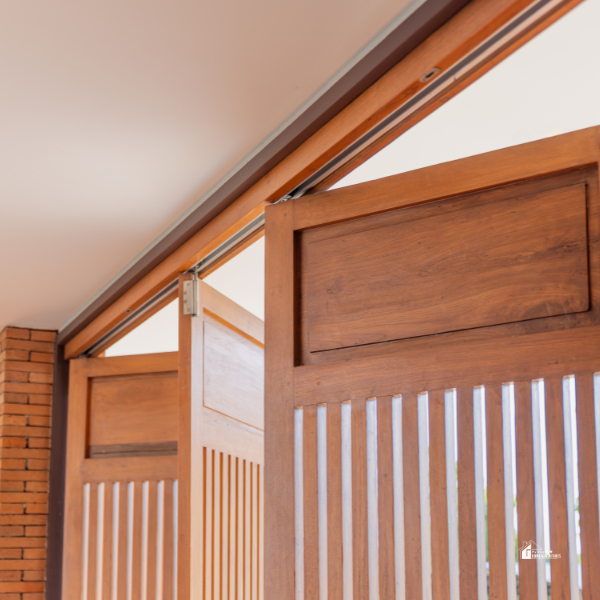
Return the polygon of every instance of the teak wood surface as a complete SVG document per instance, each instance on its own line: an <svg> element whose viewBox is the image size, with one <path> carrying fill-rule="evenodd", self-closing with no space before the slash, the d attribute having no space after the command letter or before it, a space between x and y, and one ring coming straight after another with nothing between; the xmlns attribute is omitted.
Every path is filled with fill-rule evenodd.
<svg viewBox="0 0 600 600"><path fill-rule="evenodd" d="M178 593L179 600L194 598L262 600L263 522L262 512L264 449L264 325L261 320L203 282L198 280L198 316L185 315L180 301L179 434L178 457L179 489ZM183 275L180 280L181 285L192 275Z"/></svg>
<svg viewBox="0 0 600 600"><path fill-rule="evenodd" d="M600 597L600 542L592 374L600 369L600 196L599 192L600 128L593 128L287 202L267 208L266 398L265 597L291 600L295 597L294 500L294 411L304 413L304 586L307 599L319 594L319 571L315 433L316 405L324 406L335 419L342 402L352 403L353 597L367 597L369 578L366 556L365 400L376 397L381 418L388 414L390 396L403 396L404 540L407 549L404 586L408 598L422 597L421 545L417 418L417 394L429 392L430 432L444 432L444 390L456 389L458 433L458 527L461 598L476 598L482 582L477 561L476 471L474 387L486 387L490 598L507 598L507 555L504 504L504 441L497 428L502 425L502 385L515 383L518 543L535 539L535 515L531 380L547 380L548 462L556 467L551 477L550 508L553 546L564 547L566 518L563 422L558 406L563 377L576 375L579 457L582 522L583 599ZM379 590L393 590L395 582L389 563L394 544L381 529L390 527L388 466L384 460L389 442L385 422L378 424L380 498ZM446 491L443 438L430 444L430 475L432 523L443 529ZM520 598L537 598L536 560L520 568ZM570 598L568 567L553 565L553 595ZM340 543L340 503L328 505L329 548ZM443 532L432 530L433 567L448 560ZM432 582L434 598L444 598L450 584L444 567L435 571ZM338 557L328 551L328 585L342 587ZM335 490L340 459L327 450ZM328 423L329 443L337 444L336 425ZM374 325L372 306L387 317Z"/></svg>
<svg viewBox="0 0 600 600"><path fill-rule="evenodd" d="M534 4L536 0L473 0L424 42L243 194L238 199L145 276L64 345L66 359L77 357L123 320L131 310L136 309L263 212L267 206L278 200L422 90L425 84L419 79L435 65L443 70L455 64L521 13ZM330 185L470 84L582 0L568 0L554 3L535 26L519 32L515 39L499 52L494 54L472 73L456 81L436 98L359 154L321 185Z"/></svg>

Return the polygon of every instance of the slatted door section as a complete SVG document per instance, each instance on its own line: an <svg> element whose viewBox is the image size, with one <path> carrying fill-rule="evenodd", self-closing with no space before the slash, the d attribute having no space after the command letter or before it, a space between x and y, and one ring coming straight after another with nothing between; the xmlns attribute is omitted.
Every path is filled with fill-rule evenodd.
<svg viewBox="0 0 600 600"><path fill-rule="evenodd" d="M71 361L68 428L63 593L67 600L128 600L132 599L173 600L177 597L176 581L177 561L177 429L178 353L125 357L81 359Z"/></svg>
<svg viewBox="0 0 600 600"><path fill-rule="evenodd" d="M180 518L178 599L262 600L264 596L263 558L264 480L264 324L261 320L203 282L198 280L198 316L180 314L180 407L179 467L180 481L179 510Z"/></svg>
<svg viewBox="0 0 600 600"><path fill-rule="evenodd" d="M288 202L266 209L267 266L265 556L266 598L335 600L384 599L528 599L557 598L600 598L600 542L598 477L600 442L600 201L598 181L599 131L595 128ZM557 556L546 561L534 558L537 545Z"/></svg>

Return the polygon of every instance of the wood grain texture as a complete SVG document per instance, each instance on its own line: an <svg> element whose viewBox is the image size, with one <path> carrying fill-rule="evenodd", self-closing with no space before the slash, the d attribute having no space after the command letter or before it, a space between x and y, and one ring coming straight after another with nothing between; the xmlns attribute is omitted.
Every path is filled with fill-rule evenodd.
<svg viewBox="0 0 600 600"><path fill-rule="evenodd" d="M405 546L407 550L405 555L406 593L406 598L420 600L423 595L422 572L422 559L421 520L419 462L418 431L418 411L416 394L407 394L402 396L402 433L403 455L404 495L404 518Z"/></svg>
<svg viewBox="0 0 600 600"><path fill-rule="evenodd" d="M583 311L589 308L587 245L586 200L585 186L579 185L521 197L509 188L505 196L489 201L484 194L466 205L464 200L445 201L436 206L407 208L330 227L327 239L324 227L318 230L320 240L307 244L303 263L307 272L307 329L309 350L315 352L474 328Z"/></svg>
<svg viewBox="0 0 600 600"><path fill-rule="evenodd" d="M420 91L424 85L418 80L434 64L444 69L458 61L532 3L532 0L498 0L494 2L477 0L472 2L324 126L301 146L275 167L231 205L134 285L113 304L70 340L65 349L66 358L72 358L78 355L125 318L127 310L139 307L182 272L188 269L257 216L263 212L268 203L278 200L306 178ZM426 105L412 120L413 124L429 113ZM471 82L486 71L485 64L472 76ZM440 98L439 103L452 96L451 86ZM552 22L552 18L548 18L538 27L539 31ZM517 48L519 44L513 44L504 55ZM525 37L529 31L525 31L516 38Z"/></svg>
<svg viewBox="0 0 600 600"><path fill-rule="evenodd" d="M517 488L518 544L519 548L531 540L535 541L536 536L535 525L535 514L532 415L531 382L514 383L515 405L516 466L517 474ZM519 560L519 599L526 600L537 600L537 561Z"/></svg>
<svg viewBox="0 0 600 600"><path fill-rule="evenodd" d="M319 598L319 555L318 532L318 498L317 475L317 406L309 406L304 409L303 424L304 435L303 440L303 464L304 474L303 478L304 494L304 544L305 598Z"/></svg>
<svg viewBox="0 0 600 600"><path fill-rule="evenodd" d="M550 529L550 547L553 553L559 554L566 559L551 561L551 589L552 597L570 599L570 582L569 563L567 559L569 554L567 500L566 489L565 444L563 410L563 385L562 378L547 378L544 382L545 395L546 435L548 478L549 523Z"/></svg>
<svg viewBox="0 0 600 600"><path fill-rule="evenodd" d="M596 455L596 439L597 433L595 429L594 389L592 372L576 376L576 409L578 444L579 507L580 511L582 590L583 600L594 600L600 597L600 537L597 466Z"/></svg>
<svg viewBox="0 0 600 600"><path fill-rule="evenodd" d="M445 394L443 390L429 393L429 427L430 443L429 447L430 481L430 495L432 566L432 594L433 600L444 600L450 598L449 561L448 553L449 549L446 460L445 409Z"/></svg>
<svg viewBox="0 0 600 600"><path fill-rule="evenodd" d="M486 448L487 460L487 519L488 535L489 591L490 600L508 600L508 585L506 554L505 490L504 479L504 456L502 402L502 389L500 385L485 387Z"/></svg>

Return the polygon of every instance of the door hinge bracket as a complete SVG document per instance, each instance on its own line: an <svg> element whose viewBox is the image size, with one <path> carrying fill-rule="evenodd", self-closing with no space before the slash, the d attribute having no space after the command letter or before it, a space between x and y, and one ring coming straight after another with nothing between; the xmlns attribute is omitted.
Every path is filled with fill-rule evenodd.
<svg viewBox="0 0 600 600"><path fill-rule="evenodd" d="M194 272L194 278L183 282L183 314L186 315L197 316L199 312L198 307L199 294L197 274Z"/></svg>

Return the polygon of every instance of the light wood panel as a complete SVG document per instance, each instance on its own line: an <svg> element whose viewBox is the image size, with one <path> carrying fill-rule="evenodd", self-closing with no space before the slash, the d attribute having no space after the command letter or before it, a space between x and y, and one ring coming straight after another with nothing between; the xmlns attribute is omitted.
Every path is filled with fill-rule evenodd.
<svg viewBox="0 0 600 600"><path fill-rule="evenodd" d="M456 63L531 5L534 0L474 0L325 125L302 145L288 156L207 225L177 249L70 340L65 347L65 358L75 358L123 320L131 309L136 309L177 277L179 273L184 272L263 212L266 206L280 198L379 123L422 90L425 84L419 80L434 64L444 70ZM519 31L514 40L493 54L467 78L460 78L445 90L436 101L421 107L409 120L390 132L381 143L389 143L394 137L426 116L430 112L487 71L491 66L510 54L526 41L552 23L562 14L578 4L580 0L552 4L537 24ZM380 146L366 150L358 160L363 160ZM329 184L345 173L341 172L336 174Z"/></svg>
<svg viewBox="0 0 600 600"><path fill-rule="evenodd" d="M178 517L180 521L178 544L178 599L199 598L214 600L262 600L262 577L263 520L260 508L262 471L264 462L264 326L262 321L203 282L198 280L199 316L184 315L180 305L180 345L181 361L179 373L180 403L178 470L180 488Z"/></svg>

